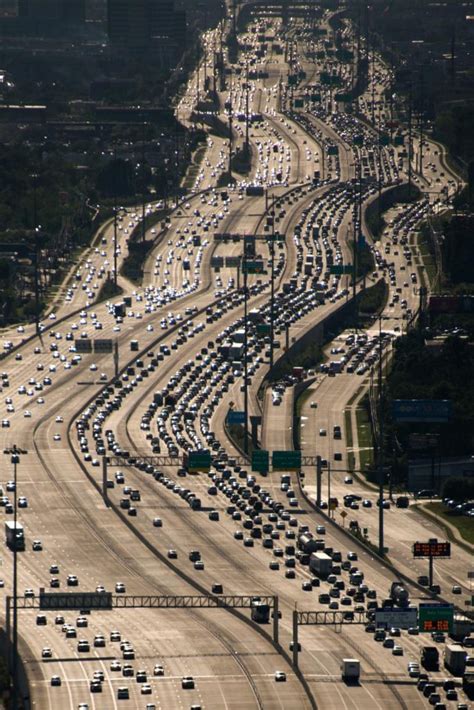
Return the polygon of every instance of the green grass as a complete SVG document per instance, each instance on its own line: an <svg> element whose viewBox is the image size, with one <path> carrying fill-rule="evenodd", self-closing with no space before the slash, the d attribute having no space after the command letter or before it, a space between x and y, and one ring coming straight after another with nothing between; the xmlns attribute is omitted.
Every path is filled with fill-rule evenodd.
<svg viewBox="0 0 474 710"><path fill-rule="evenodd" d="M344 413L346 444L347 448L353 448L353 437L351 417L351 413L350 409L346 409ZM354 471L356 462L355 455L353 451L349 452L347 457L348 467L349 471Z"/></svg>
<svg viewBox="0 0 474 710"><path fill-rule="evenodd" d="M203 159L206 151L206 145L201 145L203 146L198 147L193 157L192 162L187 171L184 179L182 183L182 186L187 189L194 187L195 180L197 176Z"/></svg>
<svg viewBox="0 0 474 710"><path fill-rule="evenodd" d="M442 503L436 502L432 502L423 506L427 508L438 517L456 527L462 537L469 543L474 544L474 519L463 516L458 516L452 515L447 511Z"/></svg>
<svg viewBox="0 0 474 710"><path fill-rule="evenodd" d="M359 451L360 465L360 469L365 472L368 467L372 467L374 462L373 442L371 425L368 414L365 407L358 407L356 410L356 416L358 436L358 445L361 450Z"/></svg>

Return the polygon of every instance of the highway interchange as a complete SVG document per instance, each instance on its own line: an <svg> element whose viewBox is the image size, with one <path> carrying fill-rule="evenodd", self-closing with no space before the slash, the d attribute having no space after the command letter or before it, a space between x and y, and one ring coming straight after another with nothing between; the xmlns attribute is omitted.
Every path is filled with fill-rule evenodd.
<svg viewBox="0 0 474 710"><path fill-rule="evenodd" d="M124 259L131 230L140 226L141 208L120 212L115 245L113 220L107 223L64 288L64 299L43 322L40 338L31 325L4 335L6 357L2 360L1 445L24 448L18 467L17 493L28 500L18 515L25 528L26 551L19 554L19 595L50 591L108 591L119 596L207 595L220 583L225 595L279 596L280 647L271 643L271 626L250 623L250 610L117 608L81 617L80 611L45 612L47 625L37 624L38 609L19 609L20 651L28 677L31 700L36 708L219 708L409 708L428 704L406 671L408 660L418 660L423 638L403 632L401 657L376 643L363 626L308 626L300 629L299 674L291 664L292 610L328 610L318 595L331 589L329 583L311 584L312 575L291 550L300 526L325 526L324 542L343 555L355 550L368 589L385 599L395 572L312 507L314 472L306 468L306 500L294 472L290 473L296 504L285 495L278 471L248 481L250 466L231 464L241 453L228 437L225 420L231 401L237 411L243 409L242 371L219 348L229 335L243 328L244 297L234 268L211 269L212 257L241 255L241 242L215 242L215 233L262 234L271 213L285 241L275 244L275 358L284 351L286 327L292 343L350 298L352 288L349 276L324 276L330 264L352 263L350 244L359 201L367 204L378 192L407 179L407 161L392 147L380 148L370 122L374 94L380 121L388 120L382 92L390 77L380 57L355 115L348 115L325 89L320 105L292 111L287 73L304 71L297 93L310 92L323 66L309 56L316 46L305 23L298 19L285 28L275 19L255 22L241 39L248 47L219 96L223 123L233 111L234 144L244 142L247 94L251 112L262 116L248 128L253 161L250 174L225 190L214 185L227 164L228 141L210 134L194 188L147 237L156 239L141 287L118 278L132 304L123 318L115 317L112 303L93 303L103 277ZM447 171L441 148L425 138L425 171L414 171L414 183L433 194L405 210L396 210L380 244L371 245L377 261L369 285L384 277L391 287L383 325L385 353L417 307L416 284L423 278L411 253L416 248L411 237L419 220L457 190L458 178ZM344 412L350 399L370 380L370 367L358 373L362 360L352 373L318 374L302 412L301 451L333 461L336 451L342 456L334 468L348 468ZM257 396L269 366L269 339L262 340L252 325L248 340L249 413L262 415L261 444L269 450L293 449L293 387L283 387L277 406L270 386ZM410 559L411 542L444 533L412 511L392 508L386 513L386 540L391 562L414 582L427 566ZM108 468L110 507L101 496L103 454L174 455L210 446L216 466L207 473L181 475L177 465L152 466L149 470L111 463ZM450 589L457 584L465 595L469 554L456 546L452 559L441 563L435 572L445 598L457 602ZM268 273L248 276L248 307L270 318L270 243L258 242ZM118 341L120 376L115 382L112 355L74 353L74 341L85 338L112 338ZM355 480L350 489L375 502L372 507L348 512L376 536L376 493ZM362 660L361 685L349 687L340 680L340 659L350 656ZM200 78L194 73L176 110L182 120L190 122ZM5 548L2 573L5 593L12 594L11 553ZM303 266L309 254L316 257L314 270L325 296L320 298ZM343 473L332 473L331 491L340 501L348 490ZM375 180L358 188L353 180L362 161ZM220 28L205 34L209 57L219 41ZM253 198L245 194L247 185L261 185L268 193ZM7 455L2 466L4 488L13 476ZM415 583L409 587L413 603L427 596ZM8 519L12 494L4 489L3 515ZM347 348L348 330L329 346ZM91 681L104 673L99 692L91 692ZM202 566L189 560L191 550L200 552ZM191 509L192 493L201 500L201 511ZM366 334L369 341L379 335L377 322ZM333 425L341 425L342 440L333 440ZM265 35L267 52L258 52L260 33ZM140 491L140 501L129 503L130 490ZM275 50L287 31L287 51ZM130 349L131 339L139 342L138 358ZM129 699L119 699L119 688L128 688ZM282 286L294 279L294 289L286 294ZM355 135L363 135L362 147L354 147ZM87 651L78 650L82 638L90 643ZM287 674L285 682L276 682L277 671ZM256 518L255 500L264 503ZM343 82L352 78L342 67Z"/></svg>

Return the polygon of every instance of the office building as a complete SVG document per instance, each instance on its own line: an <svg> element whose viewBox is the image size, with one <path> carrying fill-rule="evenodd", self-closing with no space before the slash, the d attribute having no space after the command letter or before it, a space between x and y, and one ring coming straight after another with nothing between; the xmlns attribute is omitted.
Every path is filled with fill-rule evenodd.
<svg viewBox="0 0 474 710"><path fill-rule="evenodd" d="M86 0L18 0L18 17L25 20L44 22L53 21L71 23L79 23L85 21L85 4Z"/></svg>
<svg viewBox="0 0 474 710"><path fill-rule="evenodd" d="M173 44L180 52L184 49L186 21L184 12L175 12L173 0L108 0L107 11L108 37L111 45L134 50L160 50L163 44Z"/></svg>

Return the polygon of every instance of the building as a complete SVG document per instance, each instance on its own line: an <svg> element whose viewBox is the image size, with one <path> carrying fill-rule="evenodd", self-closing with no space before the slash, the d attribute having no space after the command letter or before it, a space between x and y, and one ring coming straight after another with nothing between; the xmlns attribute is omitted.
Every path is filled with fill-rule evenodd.
<svg viewBox="0 0 474 710"><path fill-rule="evenodd" d="M86 0L18 0L18 14L19 18L26 20L42 22L55 21L62 23L84 23L86 18L85 6Z"/></svg>
<svg viewBox="0 0 474 710"><path fill-rule="evenodd" d="M184 48L186 31L186 20L184 12L174 10L173 0L108 0L107 7L107 21L109 42L113 46L143 51L161 51L164 46L172 45L181 53Z"/></svg>

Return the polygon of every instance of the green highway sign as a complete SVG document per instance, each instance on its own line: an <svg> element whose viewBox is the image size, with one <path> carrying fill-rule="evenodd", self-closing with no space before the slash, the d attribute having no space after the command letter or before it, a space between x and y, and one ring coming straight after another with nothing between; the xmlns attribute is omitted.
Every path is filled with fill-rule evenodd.
<svg viewBox="0 0 474 710"><path fill-rule="evenodd" d="M401 135L398 135L394 136L394 145L399 146L403 146L404 144L404 137Z"/></svg>
<svg viewBox="0 0 474 710"><path fill-rule="evenodd" d="M299 98L294 100L294 108L302 108L304 107L304 103L303 99Z"/></svg>
<svg viewBox="0 0 474 710"><path fill-rule="evenodd" d="M381 134L379 137L379 144L383 146L387 146L389 144L390 140L389 135L387 134Z"/></svg>
<svg viewBox="0 0 474 710"><path fill-rule="evenodd" d="M70 610L93 609L112 609L112 594L108 592L99 593L95 592L83 592L53 593L40 591L39 600L41 610Z"/></svg>
<svg viewBox="0 0 474 710"><path fill-rule="evenodd" d="M353 141L354 145L361 146L363 146L364 142L364 136L361 134L359 134L354 136Z"/></svg>
<svg viewBox="0 0 474 710"><path fill-rule="evenodd" d="M272 465L274 470L299 470L301 467L301 451L274 451L272 455Z"/></svg>
<svg viewBox="0 0 474 710"><path fill-rule="evenodd" d="M187 457L187 467L190 472L197 471L204 471L208 472L210 468L211 464L211 455L209 451L190 451Z"/></svg>
<svg viewBox="0 0 474 710"><path fill-rule="evenodd" d="M436 631L449 632L452 630L454 614L454 608L452 604L430 603L420 603L419 607L418 620L420 632L429 632Z"/></svg>
<svg viewBox="0 0 474 710"><path fill-rule="evenodd" d="M339 264L334 264L330 266L330 274L337 275L351 275L354 268L352 264L345 264L347 265Z"/></svg>
<svg viewBox="0 0 474 710"><path fill-rule="evenodd" d="M249 274L261 274L265 273L264 268L264 264L262 260L247 260L243 262L243 272Z"/></svg>
<svg viewBox="0 0 474 710"><path fill-rule="evenodd" d="M318 94L311 94L311 101L321 101L321 94L317 93Z"/></svg>
<svg viewBox="0 0 474 710"><path fill-rule="evenodd" d="M251 467L252 471L263 473L268 473L269 469L269 454L268 450L252 450L252 460Z"/></svg>
<svg viewBox="0 0 474 710"><path fill-rule="evenodd" d="M257 336L258 335L263 336L270 335L271 330L271 326L269 324L265 323L258 323L256 327Z"/></svg>
<svg viewBox="0 0 474 710"><path fill-rule="evenodd" d="M329 145L327 151L329 156L330 155L338 155L339 152L338 147L337 145Z"/></svg>
<svg viewBox="0 0 474 710"><path fill-rule="evenodd" d="M349 94L345 93L338 93L336 94L335 95L335 100L339 102L347 102L351 101L351 97Z"/></svg>

